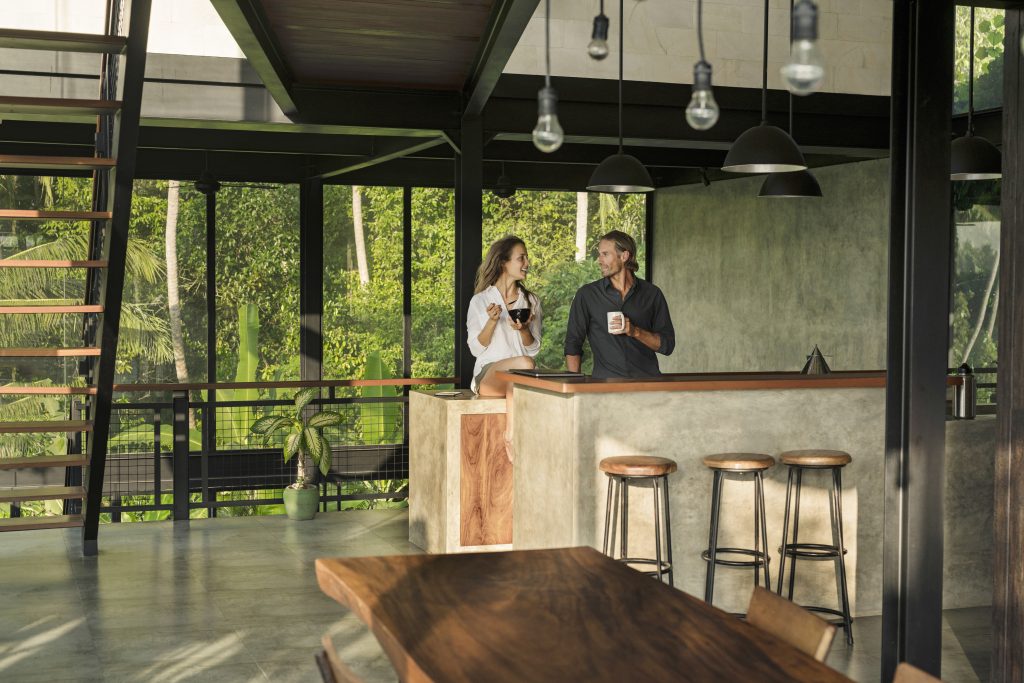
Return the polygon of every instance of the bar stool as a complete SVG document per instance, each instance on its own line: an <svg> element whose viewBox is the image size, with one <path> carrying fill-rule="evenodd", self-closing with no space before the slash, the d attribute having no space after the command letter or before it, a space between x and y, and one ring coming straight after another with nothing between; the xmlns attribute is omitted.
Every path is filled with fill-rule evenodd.
<svg viewBox="0 0 1024 683"><path fill-rule="evenodd" d="M667 575L669 585L674 586L672 559L670 514L669 510L668 475L678 470L675 461L659 457L632 455L605 458L599 464L599 469L608 476L608 480L603 553L628 565L652 565L654 569L643 573L663 581L663 576ZM628 557L628 492L630 486L651 487L653 491L654 513L655 558ZM617 517L620 528L620 553L617 559L610 551L614 543L614 535L612 531ZM662 552L662 535L664 531L664 556ZM613 507L613 497L617 497L618 505ZM661 522L662 506L664 518L663 527ZM663 497L663 504L659 504L659 497Z"/></svg>
<svg viewBox="0 0 1024 683"><path fill-rule="evenodd" d="M714 588L715 569L717 565L736 567L754 567L754 586L759 585L762 566L764 571L764 586L770 589L769 556L766 530L763 482L763 472L774 466L775 460L771 455L754 453L723 453L703 457L703 464L714 472L712 493L711 514L708 549L702 552L702 557L707 563L705 602L712 604ZM726 474L753 475L755 487L754 514L754 548L721 548L717 546L720 515L721 495L724 478ZM720 554L750 556L749 560L719 558Z"/></svg>
<svg viewBox="0 0 1024 683"><path fill-rule="evenodd" d="M787 451L780 454L780 461L789 467L782 541L780 548L781 561L776 592L781 596L784 584L786 559L789 558L788 599L793 600L797 559L817 561L834 560L839 610L820 606L804 606L807 610L839 617L835 624L845 629L847 644L852 645L853 641L845 562L846 549L843 538L841 470L853 460L847 451L812 449ZM803 475L805 470L831 471L832 486L829 490L830 517L832 544L806 543L799 542L800 501ZM790 516L794 479L795 483L795 504L793 508L793 542L788 544Z"/></svg>

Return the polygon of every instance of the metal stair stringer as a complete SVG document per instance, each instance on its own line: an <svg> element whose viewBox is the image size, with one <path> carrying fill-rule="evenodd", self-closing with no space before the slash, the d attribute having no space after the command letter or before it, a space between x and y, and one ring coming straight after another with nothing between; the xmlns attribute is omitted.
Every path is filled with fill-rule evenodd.
<svg viewBox="0 0 1024 683"><path fill-rule="evenodd" d="M134 180L151 7L151 0L125 0L122 22L127 24L122 91L122 108L116 118L111 137L107 143L100 141L106 131L99 127L97 144L111 144L109 156L117 159L116 166L107 174L105 191L100 194L112 216L106 227L92 243L91 259L105 259L109 265L103 273L92 272L99 280L89 282L87 296L95 296L103 308L102 321L94 331L100 355L90 367L97 393L90 401L90 418L93 423L93 433L88 437L86 495L83 501L83 554L97 555L99 524L110 422L117 345L120 323L132 198L132 185ZM119 59L114 55L104 55L104 85L116 89L116 68L107 68L109 59ZM117 34L117 18L112 17L109 33ZM85 332L88 338L93 332L87 323ZM94 230L101 229L98 223L94 223ZM87 337L85 346L93 346Z"/></svg>

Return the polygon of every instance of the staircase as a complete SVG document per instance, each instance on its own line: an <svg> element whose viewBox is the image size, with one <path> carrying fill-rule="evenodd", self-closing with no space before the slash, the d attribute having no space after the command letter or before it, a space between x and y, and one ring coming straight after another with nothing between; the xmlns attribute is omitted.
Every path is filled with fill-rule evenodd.
<svg viewBox="0 0 1024 683"><path fill-rule="evenodd" d="M67 434L68 449L65 455L27 453L22 457L0 457L0 478L19 473L64 473L64 485L4 485L0 490L0 504L18 505L30 501L63 501L63 515L0 518L0 532L51 528L82 527L84 554L96 554L101 500L122 297L151 0L113 0L108 3L106 35L0 29L0 48L101 54L100 94L96 100L27 97L0 95L0 117L41 121L87 121L96 124L95 151L91 157L0 154L0 171L31 175L92 174L92 206L90 211L0 209L0 218L24 221L86 221L90 222L89 255L81 260L0 259L0 269L85 269L86 277L85 297L79 302L58 301L4 302L0 295L0 325L10 316L41 316L39 324L52 324L73 315L82 321L82 346L39 348L0 348L0 358L78 358L84 386L69 385L61 378L51 378L52 385L0 386L0 394L7 400L36 395L68 396L70 401L85 401L84 410L70 407L64 420L0 421L0 444L18 434Z"/></svg>

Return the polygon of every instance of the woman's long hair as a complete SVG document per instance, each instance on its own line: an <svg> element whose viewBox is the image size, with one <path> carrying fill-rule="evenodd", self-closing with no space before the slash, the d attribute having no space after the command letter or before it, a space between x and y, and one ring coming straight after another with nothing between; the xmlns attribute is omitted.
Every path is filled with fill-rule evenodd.
<svg viewBox="0 0 1024 683"><path fill-rule="evenodd" d="M478 293L495 284L502 273L505 264L511 260L513 250L518 244L526 248L525 242L517 236L511 235L495 241L490 247L484 260L478 269L476 277L474 293ZM531 308L531 293L519 280L518 285L526 299L527 309Z"/></svg>

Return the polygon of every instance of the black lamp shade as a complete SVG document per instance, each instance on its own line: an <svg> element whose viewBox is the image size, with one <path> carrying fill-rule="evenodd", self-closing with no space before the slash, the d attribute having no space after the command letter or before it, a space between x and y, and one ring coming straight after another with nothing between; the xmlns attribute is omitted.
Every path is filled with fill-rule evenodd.
<svg viewBox="0 0 1024 683"><path fill-rule="evenodd" d="M778 173L805 170L807 166L802 154L793 139L784 131L777 127L763 123L758 126L749 129L739 136L730 148L722 167L723 171L739 173Z"/></svg>
<svg viewBox="0 0 1024 683"><path fill-rule="evenodd" d="M645 193L654 191L655 187L651 176L641 162L634 156L622 152L608 157L598 165L591 177L587 187L589 191L619 194L632 193Z"/></svg>
<svg viewBox="0 0 1024 683"><path fill-rule="evenodd" d="M806 170L783 173L771 174L766 177L758 196L768 198L822 197L822 192L819 184L813 174Z"/></svg>
<svg viewBox="0 0 1024 683"><path fill-rule="evenodd" d="M983 137L971 135L967 135L954 140L951 145L951 180L976 180L1001 178L1001 152L989 141Z"/></svg>

